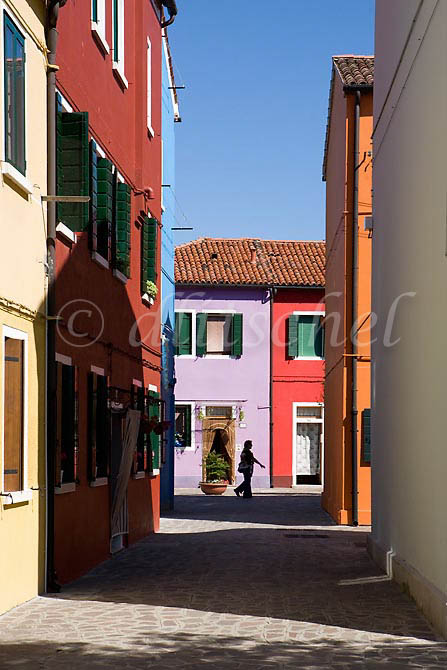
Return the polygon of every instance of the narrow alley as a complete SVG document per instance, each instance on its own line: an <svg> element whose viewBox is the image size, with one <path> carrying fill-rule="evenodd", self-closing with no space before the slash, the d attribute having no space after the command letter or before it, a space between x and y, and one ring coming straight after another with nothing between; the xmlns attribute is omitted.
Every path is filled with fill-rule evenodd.
<svg viewBox="0 0 447 670"><path fill-rule="evenodd" d="M231 491L221 497L205 497L197 491L181 490L176 498L176 512L162 518L161 532L120 553L56 595L36 598L3 616L0 632L0 667L50 670L88 668L196 668L205 665L220 669L365 668L447 668L447 644L437 638L409 598L379 572L366 553L366 530L336 526L321 509L319 495L287 490L260 493L251 500L237 499Z"/></svg>

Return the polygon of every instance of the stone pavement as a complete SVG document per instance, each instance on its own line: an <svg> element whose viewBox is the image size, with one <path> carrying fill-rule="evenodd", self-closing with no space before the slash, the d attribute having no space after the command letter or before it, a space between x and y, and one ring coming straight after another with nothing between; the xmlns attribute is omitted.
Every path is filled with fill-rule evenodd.
<svg viewBox="0 0 447 670"><path fill-rule="evenodd" d="M439 640L419 613L413 602L380 572L366 555L366 529L339 528L320 510L319 495L265 492L249 500L238 499L232 492L218 499L183 490L176 500L176 511L163 518L161 532L124 551L54 596L37 598L0 618L0 668L25 670L96 669L189 669L200 668L265 670L304 668L314 670L334 668L374 669L447 668L447 644Z"/></svg>

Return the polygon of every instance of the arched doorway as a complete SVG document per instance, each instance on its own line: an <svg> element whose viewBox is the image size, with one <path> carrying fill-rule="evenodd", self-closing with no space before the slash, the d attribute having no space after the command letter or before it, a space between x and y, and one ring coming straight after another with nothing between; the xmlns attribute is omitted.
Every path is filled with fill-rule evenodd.
<svg viewBox="0 0 447 670"><path fill-rule="evenodd" d="M202 457L204 461L209 453L213 451L219 454L225 459L228 464L228 479L230 483L234 483L235 479L235 423L234 419L219 419L205 418L202 427L203 432L202 449ZM203 465L202 478L205 479L205 469Z"/></svg>

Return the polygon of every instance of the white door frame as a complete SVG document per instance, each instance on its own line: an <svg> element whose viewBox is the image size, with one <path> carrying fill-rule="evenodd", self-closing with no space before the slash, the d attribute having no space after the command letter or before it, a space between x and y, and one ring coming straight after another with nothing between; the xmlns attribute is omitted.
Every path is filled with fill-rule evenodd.
<svg viewBox="0 0 447 670"><path fill-rule="evenodd" d="M321 424L321 441L320 464L320 474L321 484L315 485L313 486L321 486L324 482L324 402L292 402L292 426L293 436L292 443L293 447L292 460L292 486L297 486L296 481L296 449L297 433L296 428L297 424L306 423L316 423ZM309 417L296 417L296 411L297 407L321 407L321 418Z"/></svg>

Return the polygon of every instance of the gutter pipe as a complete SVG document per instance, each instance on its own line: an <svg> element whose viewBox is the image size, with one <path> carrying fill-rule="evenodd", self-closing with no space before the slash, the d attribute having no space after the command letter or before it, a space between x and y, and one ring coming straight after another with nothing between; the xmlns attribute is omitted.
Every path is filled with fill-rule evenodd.
<svg viewBox="0 0 447 670"><path fill-rule="evenodd" d="M47 387L46 391L47 411L46 437L47 497L46 564L47 568L46 581L46 589L51 592L60 591L60 587L56 581L54 558L55 535L54 528L55 466L56 440L56 419L57 369L55 357L56 351L55 342L56 336L55 263L56 227L56 203L49 201L47 205L47 271L48 277L47 300ZM59 9L66 4L67 0L52 0L48 6L46 28L46 37L48 52L47 81L47 194L56 195L56 72L58 68L55 64L58 33L56 28L57 24Z"/></svg>
<svg viewBox="0 0 447 670"><path fill-rule="evenodd" d="M357 322L358 314L358 276L359 272L358 255L358 230L359 180L359 140L360 118L360 107L361 95L360 90L356 90L355 95L354 147L354 177L352 231L352 329ZM356 334L354 336L351 329L352 365L352 405L351 409L352 435L351 449L352 453L352 525L358 527L358 412L358 370Z"/></svg>
<svg viewBox="0 0 447 670"><path fill-rule="evenodd" d="M169 15L169 19L161 24L161 28L164 29L168 27L169 25L173 24L177 15L178 11L175 0L162 0L162 5L168 9Z"/></svg>

